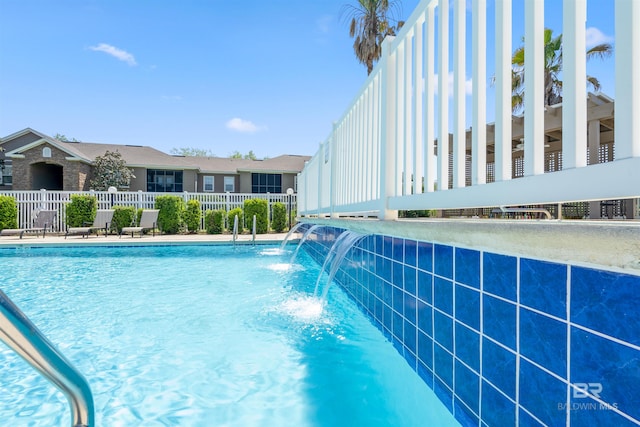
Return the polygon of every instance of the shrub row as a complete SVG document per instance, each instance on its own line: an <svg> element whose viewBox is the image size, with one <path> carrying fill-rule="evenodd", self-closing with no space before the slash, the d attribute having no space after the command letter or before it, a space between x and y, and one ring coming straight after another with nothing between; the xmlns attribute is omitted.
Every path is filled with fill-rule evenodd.
<svg viewBox="0 0 640 427"><path fill-rule="evenodd" d="M18 228L18 223L17 219L18 215L17 203L13 197L0 195L0 230L7 229L13 229Z"/></svg>

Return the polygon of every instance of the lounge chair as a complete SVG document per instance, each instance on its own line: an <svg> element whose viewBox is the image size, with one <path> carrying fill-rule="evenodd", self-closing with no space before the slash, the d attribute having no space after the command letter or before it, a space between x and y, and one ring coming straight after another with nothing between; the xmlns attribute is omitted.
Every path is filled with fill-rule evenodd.
<svg viewBox="0 0 640 427"><path fill-rule="evenodd" d="M157 226L157 222L159 210L155 209L142 210L140 222L137 226L123 227L120 234L120 239L123 235L121 234L130 233L132 238L135 232L139 232L141 238L144 230L153 230L153 236L155 236L155 230Z"/></svg>
<svg viewBox="0 0 640 427"><path fill-rule="evenodd" d="M79 227L69 227L65 235L65 239L68 235L75 234L81 234L83 238L95 231L97 236L99 230L104 230L105 234L105 237L107 237L108 232L114 213L114 209L98 209L92 225Z"/></svg>
<svg viewBox="0 0 640 427"><path fill-rule="evenodd" d="M33 217L31 226L17 229L3 229L0 233L1 236L10 235L19 235L20 239L22 239L24 233L35 232L36 236L41 232L44 239L47 230L52 228L53 223L57 214L57 210L40 210L36 212L34 219Z"/></svg>

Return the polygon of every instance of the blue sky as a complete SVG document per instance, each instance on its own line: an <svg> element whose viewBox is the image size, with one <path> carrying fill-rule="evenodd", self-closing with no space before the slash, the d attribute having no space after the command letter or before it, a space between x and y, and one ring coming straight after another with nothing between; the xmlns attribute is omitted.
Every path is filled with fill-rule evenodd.
<svg viewBox="0 0 640 427"><path fill-rule="evenodd" d="M284 153L312 155L331 130L332 122L340 117L366 78L366 69L354 57L342 6L357 0L247 0L243 1L95 0L0 0L0 137L30 127L52 136L58 133L86 142L149 145L166 152L178 147L202 148L221 156L252 150L259 157L273 157ZM588 35L596 40L613 42L613 2L608 0L588 1ZM613 97L613 58L601 63L590 63L588 72L602 80L604 92ZM545 25L560 32L561 2L546 0ZM418 4L419 0L402 0L398 18L406 19ZM522 0L514 0L514 27L522 21ZM516 30L514 49L521 44ZM488 0L491 17L493 0Z"/></svg>

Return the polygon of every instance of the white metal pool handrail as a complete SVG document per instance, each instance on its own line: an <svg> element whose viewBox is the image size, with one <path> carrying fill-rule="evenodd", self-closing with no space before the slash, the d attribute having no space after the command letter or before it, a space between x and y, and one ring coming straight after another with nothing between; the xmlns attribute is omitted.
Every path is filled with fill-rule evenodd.
<svg viewBox="0 0 640 427"><path fill-rule="evenodd" d="M71 407L72 427L94 427L94 405L92 393L87 381L83 376L53 345L9 298L0 290L0 339L30 364L62 392L68 400Z"/></svg>
<svg viewBox="0 0 640 427"><path fill-rule="evenodd" d="M252 241L254 244L255 246L256 235L256 231L257 219L256 215L253 215L252 234Z"/></svg>
<svg viewBox="0 0 640 427"><path fill-rule="evenodd" d="M237 214L234 218L233 233L233 244L235 245L237 239L238 227L238 218Z"/></svg>
<svg viewBox="0 0 640 427"><path fill-rule="evenodd" d="M552 215L547 209L541 208L512 208L501 206L491 212L496 213L503 213L501 214L510 213L519 213L532 214L536 213L543 214L546 219L552 219ZM560 208L558 211L561 212Z"/></svg>

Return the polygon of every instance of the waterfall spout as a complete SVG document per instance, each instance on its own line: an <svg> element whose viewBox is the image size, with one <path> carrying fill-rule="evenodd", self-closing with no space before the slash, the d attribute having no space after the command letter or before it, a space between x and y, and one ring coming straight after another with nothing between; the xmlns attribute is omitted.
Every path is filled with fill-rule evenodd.
<svg viewBox="0 0 640 427"><path fill-rule="evenodd" d="M321 269L315 286L314 295L318 296L322 274L327 266L330 265L329 276L328 281L322 290L321 299L324 302L326 298L329 288L336 274L346 255L365 235L355 232L347 230L338 237L332 246Z"/></svg>
<svg viewBox="0 0 640 427"><path fill-rule="evenodd" d="M292 227L286 235L284 239L281 244L280 249L282 251L284 251L285 247L288 242L290 238L304 223L297 223L296 225Z"/></svg>
<svg viewBox="0 0 640 427"><path fill-rule="evenodd" d="M305 242L312 232L321 227L323 227L323 225L316 224L312 226L304 233L304 234L295 250L290 262L292 264L294 263L298 253L304 242Z"/></svg>

